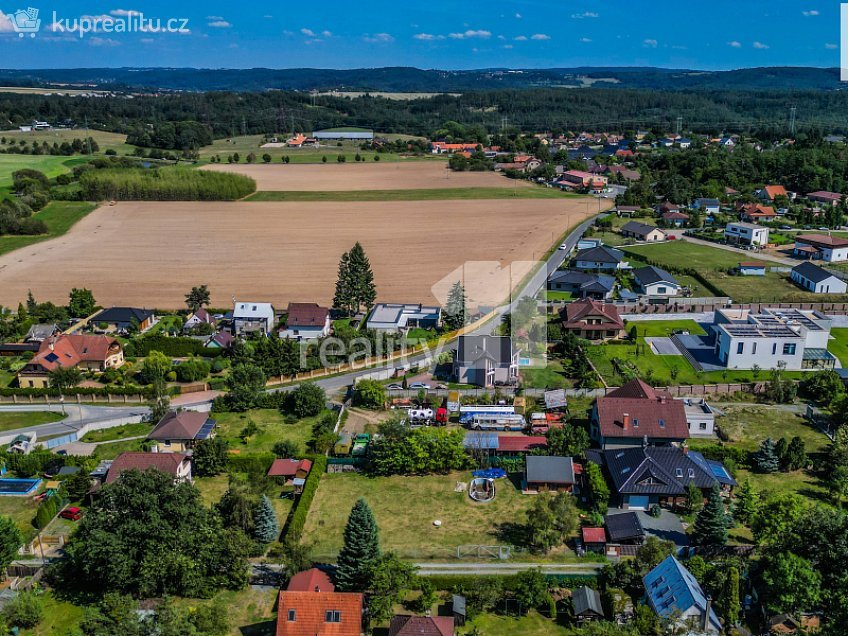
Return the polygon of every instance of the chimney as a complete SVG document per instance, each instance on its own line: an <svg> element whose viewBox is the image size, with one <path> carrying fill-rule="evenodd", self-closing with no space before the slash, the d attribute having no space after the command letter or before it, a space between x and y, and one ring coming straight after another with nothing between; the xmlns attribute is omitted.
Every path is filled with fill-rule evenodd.
<svg viewBox="0 0 848 636"><path fill-rule="evenodd" d="M622 423L622 427L624 430L628 430L630 425L630 417L629 413L625 413L623 414Z"/></svg>
<svg viewBox="0 0 848 636"><path fill-rule="evenodd" d="M684 455L688 455L689 449L688 444L684 442L681 448L681 449L684 454Z"/></svg>
<svg viewBox="0 0 848 636"><path fill-rule="evenodd" d="M706 632L710 624L710 615L712 603L712 598L708 594L706 597L706 605L701 627L704 632Z"/></svg>

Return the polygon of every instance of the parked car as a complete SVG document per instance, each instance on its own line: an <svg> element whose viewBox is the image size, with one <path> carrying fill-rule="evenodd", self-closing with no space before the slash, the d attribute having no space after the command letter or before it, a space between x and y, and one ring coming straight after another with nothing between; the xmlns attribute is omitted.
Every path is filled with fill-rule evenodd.
<svg viewBox="0 0 848 636"><path fill-rule="evenodd" d="M786 225L781 225L779 228L779 229L784 230L791 230L792 228L792 226Z"/></svg>
<svg viewBox="0 0 848 636"><path fill-rule="evenodd" d="M59 517L65 519L73 521L78 521L82 517L83 511L78 507L69 507L60 512Z"/></svg>
<svg viewBox="0 0 848 636"><path fill-rule="evenodd" d="M567 244L564 243L560 245L558 249L561 250L566 250L567 248Z"/></svg>
<svg viewBox="0 0 848 636"><path fill-rule="evenodd" d="M397 383L393 383L386 386L386 389L391 390L402 390L403 386Z"/></svg>
<svg viewBox="0 0 848 636"><path fill-rule="evenodd" d="M831 229L829 228L824 226L816 228L820 231L828 231Z"/></svg>
<svg viewBox="0 0 848 636"><path fill-rule="evenodd" d="M409 385L409 388L415 390L419 390L421 389L428 390L432 387L430 385L425 383L420 382L416 382Z"/></svg>

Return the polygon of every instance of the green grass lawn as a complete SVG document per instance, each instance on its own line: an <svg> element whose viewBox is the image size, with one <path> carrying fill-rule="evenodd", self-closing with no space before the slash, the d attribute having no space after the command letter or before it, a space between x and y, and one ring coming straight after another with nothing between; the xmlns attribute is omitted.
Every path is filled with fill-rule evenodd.
<svg viewBox="0 0 848 636"><path fill-rule="evenodd" d="M110 443L99 444L95 450L94 455L98 460L109 459L114 459L123 452L128 452L141 451L145 440L141 439L136 439Z"/></svg>
<svg viewBox="0 0 848 636"><path fill-rule="evenodd" d="M548 290L542 292L542 298L551 301L571 301L575 299L575 295L570 292L560 291L552 291Z"/></svg>
<svg viewBox="0 0 848 636"><path fill-rule="evenodd" d="M483 187L393 190L327 191L316 192L306 191L261 191L247 197L247 201L377 201L462 200L497 199L525 198L532 199L555 199L572 198L578 195L565 193L553 188L535 187L521 187L526 185L518 181L520 187L510 188L506 186L489 188Z"/></svg>
<svg viewBox="0 0 848 636"><path fill-rule="evenodd" d="M35 218L43 220L48 226L48 234L33 236L0 236L0 255L49 239L63 235L77 222L96 208L95 204L86 202L53 201L43 210L35 214Z"/></svg>
<svg viewBox="0 0 848 636"><path fill-rule="evenodd" d="M176 331L177 332L181 332L184 322L183 317L176 315L166 315L158 317L160 318L153 327L144 334L146 335L150 335L163 332L168 333Z"/></svg>
<svg viewBox="0 0 848 636"><path fill-rule="evenodd" d="M21 636L63 636L67 634L77 633L78 626L83 617L83 608L72 604L70 602L58 599L52 592L46 591L43 597L43 606L44 612L42 621L34 628L20 631Z"/></svg>
<svg viewBox="0 0 848 636"><path fill-rule="evenodd" d="M695 320L683 319L681 320L649 321L636 321L627 323L628 331L632 325L636 325L639 337L665 337L670 336L673 330L688 330L691 335L705 335L705 331L701 327Z"/></svg>
<svg viewBox="0 0 848 636"><path fill-rule="evenodd" d="M848 366L848 328L833 328L831 332L832 339L829 341L828 350L837 357L841 361L843 366Z"/></svg>
<svg viewBox="0 0 848 636"><path fill-rule="evenodd" d="M4 412L0 413L0 431L6 431L58 421L64 419L64 416L60 413L37 411L31 412Z"/></svg>
<svg viewBox="0 0 848 636"><path fill-rule="evenodd" d="M11 517L20 530L25 540L31 540L37 533L36 529L33 527L32 522L35 516L38 504L32 500L32 496L18 497L20 496L0 496L0 515ZM43 491L43 483L38 491L32 494L37 494Z"/></svg>
<svg viewBox="0 0 848 636"><path fill-rule="evenodd" d="M149 423L135 423L90 432L85 435L81 441L89 443L99 443L127 438L131 437L144 436L151 432L153 426Z"/></svg>
<svg viewBox="0 0 848 636"><path fill-rule="evenodd" d="M520 617L513 617L490 614L483 614L468 622L465 626L458 628L457 632L460 636L474 633L484 636L499 636L507 634L520 634L524 636L552 636L569 634L569 630L547 618L535 611L530 611L527 615Z"/></svg>
<svg viewBox="0 0 848 636"><path fill-rule="evenodd" d="M107 150L114 150L120 154L130 153L136 147L126 144L126 135L118 133L94 130L74 129L51 129L51 130L27 132L13 131L3 132L1 136L5 137L7 141L11 140L18 141L25 140L30 147L33 141L40 143L45 142L52 146L54 142L60 145L66 141L70 143L75 139L85 140L89 136L97 143L99 150L95 155L101 154ZM56 157L59 158L68 159L68 157ZM40 158L39 155L31 158Z"/></svg>
<svg viewBox="0 0 848 636"><path fill-rule="evenodd" d="M564 374L562 362L554 359L549 359L546 368L522 368L520 372L524 386L533 388L552 389L569 388L573 385Z"/></svg>
<svg viewBox="0 0 848 636"><path fill-rule="evenodd" d="M196 486L200 491L203 502L208 506L212 506L218 503L228 488L229 484L229 474L223 474L212 477L197 477L194 482ZM275 509L280 528L282 528L290 512L293 502L292 498L280 498L281 488L275 485L268 488L265 493L271 501Z"/></svg>
<svg viewBox="0 0 848 636"><path fill-rule="evenodd" d="M12 154L0 154L0 189L9 188L12 184L12 172L25 168L37 170L43 173L49 178L54 178L61 174L69 172L74 165L88 161L87 157L75 156L32 155Z"/></svg>
<svg viewBox="0 0 848 636"><path fill-rule="evenodd" d="M372 478L356 473L324 474L308 516L304 536L312 545L312 553L318 559L333 559L342 547L342 532L352 507L359 497L365 497L374 513L380 529L383 550L396 550L403 559L444 559L455 555L456 547L463 544L503 544L504 540L497 536L498 525L505 522L524 523L524 512L533 504L533 497L522 495L509 480L498 480L496 499L488 504L475 504L465 492L453 492L457 482L470 482L471 472L457 472L446 475L404 477L400 476ZM442 520L442 526L438 528L433 525L433 520Z"/></svg>
<svg viewBox="0 0 848 636"><path fill-rule="evenodd" d="M680 240L661 243L624 246L620 248L627 253L643 260L647 259L659 263L663 266L682 266L702 270L716 270L737 267L741 260L757 261L755 257L749 258L743 255L721 249Z"/></svg>
<svg viewBox="0 0 848 636"><path fill-rule="evenodd" d="M240 451L271 451L276 442L284 440L290 440L298 443L303 451L311 436L312 427L317 418L307 418L292 424L287 423L284 416L278 411L270 409L258 409L243 413L217 413L213 415L218 425L218 435L228 442L231 450ZM243 443L239 436L241 432L247 425L249 421L253 421L261 430L251 438L247 444Z"/></svg>
<svg viewBox="0 0 848 636"><path fill-rule="evenodd" d="M174 599L177 604L183 607L195 608L205 605L221 605L227 608L227 614L230 628L229 633L233 636L273 636L275 632L276 602L278 590L264 588L256 589L249 587L242 590L234 591L227 590L219 592L211 599Z"/></svg>

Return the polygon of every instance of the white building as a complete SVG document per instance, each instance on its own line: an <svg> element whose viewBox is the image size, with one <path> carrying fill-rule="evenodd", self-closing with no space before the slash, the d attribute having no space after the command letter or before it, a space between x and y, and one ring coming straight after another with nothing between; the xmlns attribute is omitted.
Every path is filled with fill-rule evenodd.
<svg viewBox="0 0 848 636"><path fill-rule="evenodd" d="M424 306L420 304L378 303L373 309L366 323L367 328L381 331L394 332L406 331L411 328L434 329L440 325L441 319L441 307L435 306Z"/></svg>
<svg viewBox="0 0 848 636"><path fill-rule="evenodd" d="M761 226L756 224L744 222L736 222L732 223L728 223L725 229L724 234L728 243L732 243L759 246L763 246L768 244L769 234L769 228Z"/></svg>
<svg viewBox="0 0 848 636"><path fill-rule="evenodd" d="M287 310L285 325L279 332L279 337L285 339L292 339L300 341L315 340L329 335L331 327L330 310L315 303L290 303Z"/></svg>
<svg viewBox="0 0 848 636"><path fill-rule="evenodd" d="M690 437L712 437L715 433L715 412L707 403L703 398L683 398L685 408L686 418Z"/></svg>
<svg viewBox="0 0 848 636"><path fill-rule="evenodd" d="M715 335L715 352L722 364L729 369L751 369L755 366L765 370L782 367L788 370L796 370L822 368L834 368L836 359L827 349L831 326L831 319L817 311L807 310L765 308L761 313L753 313L746 309L724 309L716 310L712 329Z"/></svg>
<svg viewBox="0 0 848 636"><path fill-rule="evenodd" d="M633 272L634 277L642 293L649 296L662 297L670 297L675 296L680 293L682 287L670 273L663 269L653 266L646 266L646 267L635 269Z"/></svg>
<svg viewBox="0 0 848 636"><path fill-rule="evenodd" d="M841 279L820 267L810 262L804 262L791 269L791 280L804 289L813 293L822 294L845 294L848 286L845 281Z"/></svg>
<svg viewBox="0 0 848 636"><path fill-rule="evenodd" d="M275 312L271 303L255 302L246 302L236 301L234 306L233 317L233 334L237 336L256 332L260 332L266 335L270 334L275 324Z"/></svg>
<svg viewBox="0 0 848 636"><path fill-rule="evenodd" d="M625 269L630 265L623 260L624 253L617 249L606 246L600 246L579 251L574 258L574 267L577 269L595 271Z"/></svg>
<svg viewBox="0 0 848 636"><path fill-rule="evenodd" d="M795 244L793 251L795 255L804 256L812 259L821 260L828 262L842 262L848 260L848 239L828 235L818 234L810 234L806 235L796 235Z"/></svg>

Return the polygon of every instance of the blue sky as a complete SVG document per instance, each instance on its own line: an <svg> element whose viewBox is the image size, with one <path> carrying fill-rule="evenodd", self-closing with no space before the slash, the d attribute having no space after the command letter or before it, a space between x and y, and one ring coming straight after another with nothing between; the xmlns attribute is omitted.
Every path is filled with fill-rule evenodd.
<svg viewBox="0 0 848 636"><path fill-rule="evenodd" d="M271 67L308 67L341 68L406 65L424 68L462 69L491 67L642 66L711 69L785 65L839 67L839 4L831 0L733 0L597 0L522 1L438 0L397 2L387 0L299 2L227 2L181 3L158 0L101 2L41 2L37 0L0 0L0 68L163 66L218 68ZM152 19L187 18L188 33L88 33L84 37L50 28L54 10L61 20L97 15L120 18L135 10ZM43 27L35 38L19 37L6 17L30 5L39 9Z"/></svg>

